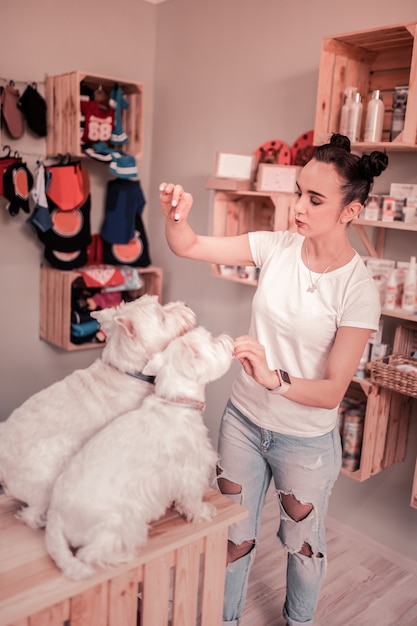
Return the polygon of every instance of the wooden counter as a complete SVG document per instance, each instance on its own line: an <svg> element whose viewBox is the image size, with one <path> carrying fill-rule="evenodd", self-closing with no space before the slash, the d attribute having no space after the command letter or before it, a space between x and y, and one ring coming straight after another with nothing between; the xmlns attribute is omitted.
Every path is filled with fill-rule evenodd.
<svg viewBox="0 0 417 626"><path fill-rule="evenodd" d="M210 488L206 494L206 499L216 506L217 513L213 521L195 524L187 522L171 509L157 522L152 525L147 544L133 561L115 568L100 570L88 581L75 582L64 578L47 553L44 542L44 531L31 529L15 518L14 514L18 507L15 501L4 495L0 495L0 626L195 626L201 617L201 626L221 626L228 526L248 516L246 510Z"/></svg>

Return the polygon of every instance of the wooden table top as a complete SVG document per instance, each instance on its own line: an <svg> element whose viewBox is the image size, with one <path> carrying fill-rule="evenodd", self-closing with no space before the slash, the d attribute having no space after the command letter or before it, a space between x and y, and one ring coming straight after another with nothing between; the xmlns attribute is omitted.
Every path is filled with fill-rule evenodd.
<svg viewBox="0 0 417 626"><path fill-rule="evenodd" d="M225 528L247 516L247 510L210 488L206 493L205 499L216 507L217 513L212 521L194 524L186 521L170 508L162 518L151 525L148 541L138 556L130 562L113 568L98 570L92 578L84 581L72 581L65 578L47 553L44 540L44 530L32 530L14 516L20 505L13 499L5 495L0 495L0 626L6 626L45 608L78 594L135 567L148 562L168 552L213 533L223 532Z"/></svg>

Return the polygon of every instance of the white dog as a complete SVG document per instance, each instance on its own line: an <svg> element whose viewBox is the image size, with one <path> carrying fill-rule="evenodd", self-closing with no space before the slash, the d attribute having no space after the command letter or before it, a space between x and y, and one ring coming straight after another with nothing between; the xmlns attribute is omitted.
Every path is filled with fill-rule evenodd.
<svg viewBox="0 0 417 626"><path fill-rule="evenodd" d="M229 368L232 362L233 340L225 334L215 338L204 328L198 327L170 343L166 350L152 357L146 369L148 373L156 373L155 394L146 398L141 408L119 417L93 437L70 462L55 484L47 517L46 532L46 544L48 552L67 577L77 580L91 576L94 572L93 565L110 566L131 559L147 539L149 522L157 519L174 503L175 509L189 521L211 520L215 508L202 500L214 472L217 456L211 444L201 413L204 407L205 385L221 377Z"/></svg>
<svg viewBox="0 0 417 626"><path fill-rule="evenodd" d="M154 386L141 373L149 358L166 347L171 340L195 327L196 319L194 312L182 302L174 302L161 306L156 296L145 295L136 301L96 313L96 317L107 334L107 341L101 356L89 368L77 370L60 381L33 395L11 414L5 422L0 423L0 482L8 494L26 504L18 513L18 517L33 528L44 526L51 493L54 482L68 461L92 435L115 418L139 406L147 395L154 391Z"/></svg>

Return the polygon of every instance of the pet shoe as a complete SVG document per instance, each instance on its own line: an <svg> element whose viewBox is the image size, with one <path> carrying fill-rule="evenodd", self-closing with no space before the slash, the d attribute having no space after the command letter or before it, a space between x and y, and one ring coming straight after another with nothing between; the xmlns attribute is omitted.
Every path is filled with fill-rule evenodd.
<svg viewBox="0 0 417 626"><path fill-rule="evenodd" d="M115 152L115 150L111 148L105 142L101 141L93 144L89 144L83 148L84 153L90 157L96 160L103 162L111 162L115 156L122 156L121 153Z"/></svg>
<svg viewBox="0 0 417 626"><path fill-rule="evenodd" d="M136 160L132 155L123 154L117 157L114 152L112 162L110 163L109 170L110 172L119 178L126 179L138 178L138 172L137 167Z"/></svg>

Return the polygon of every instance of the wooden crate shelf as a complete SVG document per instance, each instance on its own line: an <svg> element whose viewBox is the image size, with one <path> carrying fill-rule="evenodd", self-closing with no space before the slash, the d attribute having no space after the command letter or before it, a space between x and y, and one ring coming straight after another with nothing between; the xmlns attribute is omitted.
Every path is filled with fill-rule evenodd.
<svg viewBox="0 0 417 626"><path fill-rule="evenodd" d="M366 402L366 408L359 470L352 471L342 468L341 473L359 481L363 481L396 463L403 461L405 457L411 402L410 398L380 387L371 383L366 379L359 379L355 378L352 382L346 395Z"/></svg>
<svg viewBox="0 0 417 626"><path fill-rule="evenodd" d="M74 71L64 74L46 77L45 94L47 105L47 126L46 149L49 156L68 153L74 156L83 156L80 141L81 118L80 99L80 87L82 82L93 90L101 88L109 94L114 84L118 82L129 104L128 108L122 111L123 127L130 140L122 146L124 152L133 156L138 160L142 160L143 152L143 84L131 81L79 71Z"/></svg>
<svg viewBox="0 0 417 626"><path fill-rule="evenodd" d="M42 265L40 273L40 338L52 344L69 351L96 348L100 348L104 344L94 343L85 343L78 345L71 342L70 332L71 316L71 293L75 282L81 278L81 273L75 270L69 271L63 271ZM145 268L137 268L143 284L140 294L147 293L151 295L157 295L160 301L162 300L162 286L163 272L161 268L153 266L149 266Z"/></svg>
<svg viewBox="0 0 417 626"><path fill-rule="evenodd" d="M33 530L14 517L18 506L16 501L4 495L0 495L0 531L2 538L0 546L0 626L63 626L63 624L105 626L168 626L168 623L182 626L220 626L222 618L228 527L247 516L247 510L210 488L204 498L216 507L217 513L212 521L195 524L187 522L171 509L159 520L151 525L148 541L137 557L130 562L110 569L101 569L89 580L78 582L65 579L45 550L44 530ZM172 618L168 621L170 600L172 604Z"/></svg>
<svg viewBox="0 0 417 626"><path fill-rule="evenodd" d="M417 149L417 21L391 26L342 34L323 38L320 62L315 123L314 144L319 145L327 142L332 133L339 131L340 111L343 104L344 90L351 85L357 87L363 101L362 132L363 138L367 104L374 89L379 89L385 105L385 115L382 142L369 144L361 143L353 144L358 149L368 149L413 150ZM408 101L403 132L391 142L389 137L392 117L392 97L394 88L399 85L409 85Z"/></svg>
<svg viewBox="0 0 417 626"><path fill-rule="evenodd" d="M212 231L214 236L229 236L238 235L257 230L294 230L294 209L296 198L294 193L277 192L238 191L214 190L213 223ZM256 281L240 279L236 276L227 276L223 275L218 265L212 265L212 275L229 280L251 285L256 285Z"/></svg>

